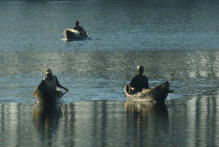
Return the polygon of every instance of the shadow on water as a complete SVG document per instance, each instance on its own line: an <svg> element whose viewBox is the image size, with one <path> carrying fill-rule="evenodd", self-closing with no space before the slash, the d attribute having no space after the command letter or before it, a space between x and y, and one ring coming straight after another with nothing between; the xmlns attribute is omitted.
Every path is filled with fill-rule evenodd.
<svg viewBox="0 0 219 147"><path fill-rule="evenodd" d="M52 142L54 142L55 138L53 138L55 135L59 125L59 120L62 116L61 104L48 105L44 105L37 103L35 103L33 107L33 119L34 125L37 130L38 134L39 135L41 144L45 142L46 146L52 146Z"/></svg>

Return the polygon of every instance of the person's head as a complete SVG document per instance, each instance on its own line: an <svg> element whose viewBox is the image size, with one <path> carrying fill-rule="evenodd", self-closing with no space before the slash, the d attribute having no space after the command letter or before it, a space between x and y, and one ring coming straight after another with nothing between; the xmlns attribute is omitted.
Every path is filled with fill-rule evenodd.
<svg viewBox="0 0 219 147"><path fill-rule="evenodd" d="M142 75L144 72L144 68L141 64L141 66L137 66L137 71L139 75Z"/></svg>
<svg viewBox="0 0 219 147"><path fill-rule="evenodd" d="M52 72L51 69L47 69L45 72L45 75L48 77L52 76Z"/></svg>
<svg viewBox="0 0 219 147"><path fill-rule="evenodd" d="M79 26L79 21L77 19L75 22L75 26Z"/></svg>

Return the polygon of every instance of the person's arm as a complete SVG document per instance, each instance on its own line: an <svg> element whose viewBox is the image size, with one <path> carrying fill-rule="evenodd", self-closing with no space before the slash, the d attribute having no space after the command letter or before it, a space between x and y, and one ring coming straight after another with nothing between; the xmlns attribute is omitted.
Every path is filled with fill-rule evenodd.
<svg viewBox="0 0 219 147"><path fill-rule="evenodd" d="M56 81L56 86L64 89L66 92L69 91L68 89L60 84L57 77L55 75Z"/></svg>
<svg viewBox="0 0 219 147"><path fill-rule="evenodd" d="M137 76L134 76L131 80L130 85L130 89L131 93L136 93L137 91Z"/></svg>
<svg viewBox="0 0 219 147"><path fill-rule="evenodd" d="M131 79L130 86L134 88L136 87L136 76L135 76Z"/></svg>
<svg viewBox="0 0 219 147"><path fill-rule="evenodd" d="M87 32L83 29L84 28L80 26L80 30L81 34L86 35Z"/></svg>
<svg viewBox="0 0 219 147"><path fill-rule="evenodd" d="M145 79L145 88L149 88L148 78L146 76Z"/></svg>
<svg viewBox="0 0 219 147"><path fill-rule="evenodd" d="M86 33L86 32L83 28L82 26L81 28L84 33Z"/></svg>

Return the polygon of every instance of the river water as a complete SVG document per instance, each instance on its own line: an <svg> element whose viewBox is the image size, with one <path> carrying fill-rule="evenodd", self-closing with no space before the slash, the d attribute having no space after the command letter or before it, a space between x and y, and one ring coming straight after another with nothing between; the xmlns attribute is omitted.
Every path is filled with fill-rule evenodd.
<svg viewBox="0 0 219 147"><path fill-rule="evenodd" d="M44 146L81 146L85 147L96 146L116 146L121 147L134 146L219 146L219 140L219 87L219 8L217 0L202 0L198 1L190 0L169 0L165 1L157 0L113 0L64 0L10 0L1 2L0 7L1 28L0 35L0 140L0 146ZM149 85L152 87L168 80L174 93L168 95L165 105L154 105L143 103L126 103L126 97L123 91L124 86L136 72L136 65L144 65L145 73L149 79ZM36 104L32 92L44 76L44 71L48 68L52 69L62 85L69 88L69 92L64 96L60 105L53 108L43 108ZM63 29L71 28L75 20L79 20L81 25L89 32L90 40L67 42L63 40Z"/></svg>

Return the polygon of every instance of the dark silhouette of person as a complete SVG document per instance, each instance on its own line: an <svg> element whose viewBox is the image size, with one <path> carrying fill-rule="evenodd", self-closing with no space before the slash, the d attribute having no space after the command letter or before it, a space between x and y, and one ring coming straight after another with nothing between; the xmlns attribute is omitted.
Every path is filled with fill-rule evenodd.
<svg viewBox="0 0 219 147"><path fill-rule="evenodd" d="M54 75L52 73L51 69L47 69L45 72L45 78L43 80L45 83L47 87L50 91L56 91L57 88L55 87L58 87L63 88L67 93L68 89L63 86L59 83L58 78Z"/></svg>
<svg viewBox="0 0 219 147"><path fill-rule="evenodd" d="M84 27L79 26L79 21L77 19L75 22L75 27L74 25L73 29L78 31L80 34L80 35L87 36L87 32L82 28Z"/></svg>
<svg viewBox="0 0 219 147"><path fill-rule="evenodd" d="M48 68L45 72L45 76L43 80L41 80L40 84L38 86L33 92L33 94L37 99L39 103L55 102L58 99L56 98L61 98L65 93L69 91L68 88L66 88L59 83L58 78L54 75L53 75L51 70L49 69ZM65 91L63 92L56 88L58 87L64 89Z"/></svg>
<svg viewBox="0 0 219 147"><path fill-rule="evenodd" d="M144 67L142 66L137 66L137 70L138 74L134 76L131 80L130 85L133 90L131 91L134 93L141 92L143 88L144 89L148 89L149 88L148 79L144 74L143 76L144 71Z"/></svg>

